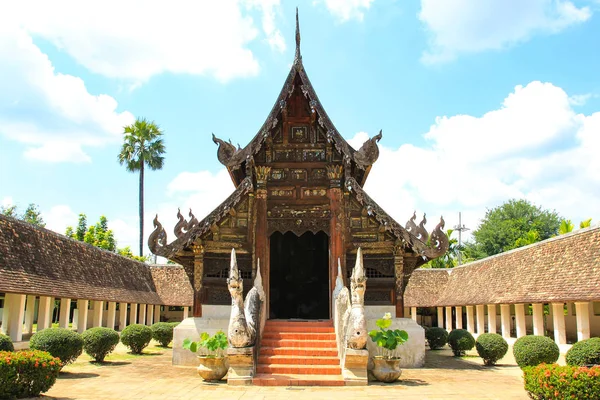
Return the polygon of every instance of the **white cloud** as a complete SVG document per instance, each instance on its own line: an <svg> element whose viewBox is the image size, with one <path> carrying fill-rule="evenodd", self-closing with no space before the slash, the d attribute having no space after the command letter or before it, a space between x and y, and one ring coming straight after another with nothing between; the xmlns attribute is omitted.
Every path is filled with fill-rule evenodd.
<svg viewBox="0 0 600 400"><path fill-rule="evenodd" d="M238 77L253 76L259 72L259 63L246 45L260 35L252 17L254 9L260 11L263 30L269 44L281 52L285 49L285 43L274 22L275 11L279 8L279 0L260 1L256 0L193 1L185 0L168 3L156 0L145 1L137 0L124 2L115 0L92 3L73 0L59 0L58 2L32 1L7 2L0 6L0 13L17 22L30 34L47 40L68 54L90 71L109 77L126 79L132 81L145 81L154 75L165 72L207 75L225 81Z"/></svg>
<svg viewBox="0 0 600 400"><path fill-rule="evenodd" d="M544 208L557 210L563 217L578 221L591 217L596 221L600 218L597 207L600 202L600 160L595 153L600 146L600 112L589 115L576 114L565 90L548 83L532 82L525 86L518 86L506 98L500 107L481 116L458 115L449 117L438 117L435 123L424 136L431 145L421 147L405 144L396 149L385 147L385 135L380 147L380 157L373 167L365 186L370 195L402 225L415 210L428 213L429 231L434 227L440 215L445 215L447 229L457 224L459 211L463 211L463 223L472 229L476 228L487 208L495 207L512 198L525 198ZM354 143L362 143L367 136L362 132L356 135Z"/></svg>
<svg viewBox="0 0 600 400"><path fill-rule="evenodd" d="M447 0L421 0L421 10L418 17L425 25L431 36L430 49L423 54L422 61L426 63L436 63L452 60L459 54L502 49L519 42L528 41L533 35L557 33L570 26L588 20L592 13L589 7L578 8L569 0Z"/></svg>
<svg viewBox="0 0 600 400"><path fill-rule="evenodd" d="M0 205L3 207L9 207L13 205L14 205L14 201L12 197L11 196L7 196L3 198Z"/></svg>
<svg viewBox="0 0 600 400"><path fill-rule="evenodd" d="M57 205L50 208L50 210L46 212L42 212L42 217L46 224L46 228L52 230L61 234L64 234L68 226L76 226L78 221L78 215L67 205Z"/></svg>
<svg viewBox="0 0 600 400"><path fill-rule="evenodd" d="M374 0L317 0L312 3L317 4L323 1L329 12L341 22L345 22L354 19L362 21L364 17L364 13L369 9Z"/></svg>
<svg viewBox="0 0 600 400"><path fill-rule="evenodd" d="M52 162L89 162L90 158L82 148L88 146L99 146L120 140L120 134L123 126L132 122L134 118L130 112L117 112L117 101L108 95L93 95L88 92L83 81L78 77L57 73L49 59L33 42L31 37L15 24L0 17L0 134L10 139L26 145L25 157Z"/></svg>

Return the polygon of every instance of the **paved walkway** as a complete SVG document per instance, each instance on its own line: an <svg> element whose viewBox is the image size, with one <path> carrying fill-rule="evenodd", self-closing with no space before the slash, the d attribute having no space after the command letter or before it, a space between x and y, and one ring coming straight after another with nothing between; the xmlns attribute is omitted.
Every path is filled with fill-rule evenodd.
<svg viewBox="0 0 600 400"><path fill-rule="evenodd" d="M215 399L223 400L236 399L325 399L342 398L346 400L361 399L529 399L523 388L520 369L516 366L512 357L508 356L495 367L484 367L479 357L454 358L449 350L427 351L425 368L404 370L399 382L387 386L374 381L368 387L348 387L334 388L312 387L230 387L223 383L215 384L203 383L193 368L171 366L171 349L152 347L146 350L147 355L135 356L128 354L120 344L115 353L109 356L106 364L98 365L89 362L89 357L82 355L75 363L64 368L56 384L44 397L50 399Z"/></svg>

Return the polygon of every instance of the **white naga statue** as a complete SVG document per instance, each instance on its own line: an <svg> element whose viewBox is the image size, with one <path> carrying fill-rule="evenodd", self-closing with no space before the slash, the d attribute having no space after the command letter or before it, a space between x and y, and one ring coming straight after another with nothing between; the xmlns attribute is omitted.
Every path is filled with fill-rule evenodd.
<svg viewBox="0 0 600 400"><path fill-rule="evenodd" d="M366 288L366 282L367 278L364 270L362 252L360 247L357 252L356 264L351 277L351 299L352 303L349 320L346 333L347 341L347 347L353 349L362 349L366 348L367 340L368 336L364 305L364 296Z"/></svg>
<svg viewBox="0 0 600 400"><path fill-rule="evenodd" d="M256 276L253 287L248 293L244 303L243 294L243 280L238 269L235 249L232 249L231 257L230 272L227 282L229 291L232 297L232 305L228 331L228 340L231 347L236 348L240 348L254 346L260 322L260 314L265 297L260 270L260 259L258 262Z"/></svg>

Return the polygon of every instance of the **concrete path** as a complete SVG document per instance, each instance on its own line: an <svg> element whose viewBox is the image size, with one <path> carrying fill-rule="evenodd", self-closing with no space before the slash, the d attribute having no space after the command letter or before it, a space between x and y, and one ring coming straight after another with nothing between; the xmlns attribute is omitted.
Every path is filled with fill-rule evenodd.
<svg viewBox="0 0 600 400"><path fill-rule="evenodd" d="M312 387L229 387L225 383L213 384L203 383L193 368L171 366L171 349L152 347L146 350L146 355L132 357L120 344L115 352L107 358L107 363L99 365L89 362L90 358L83 354L75 363L64 368L56 384L44 397L50 399L217 399L221 400L238 399L329 399L342 398L346 400L357 399L529 399L523 388L520 370L509 355L495 367L484 367L480 358L473 356L462 358L454 358L449 350L427 351L425 368L404 370L400 380L394 384L382 384L374 381L367 387L346 387L334 388Z"/></svg>

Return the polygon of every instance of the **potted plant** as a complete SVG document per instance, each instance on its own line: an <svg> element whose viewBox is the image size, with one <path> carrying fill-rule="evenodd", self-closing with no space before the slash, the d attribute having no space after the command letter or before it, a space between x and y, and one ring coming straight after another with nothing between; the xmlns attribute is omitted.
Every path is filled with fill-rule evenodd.
<svg viewBox="0 0 600 400"><path fill-rule="evenodd" d="M228 373L228 366L226 356L224 351L228 346L227 336L221 331L219 331L212 336L205 332L201 333L199 342L193 341L187 338L183 341L183 348L187 349L195 353L199 353L198 357L200 364L197 370L199 375L206 381L219 381Z"/></svg>
<svg viewBox="0 0 600 400"><path fill-rule="evenodd" d="M408 334L406 331L397 329L396 330L388 329L392 322L390 313L385 313L382 319L377 319L376 324L380 329L370 331L369 335L371 339L378 347L378 355L373 357L374 366L372 372L376 379L382 382L390 383L396 381L400 376L402 372L399 366L400 361L400 357L393 357L393 351L400 345L404 343L408 340Z"/></svg>

